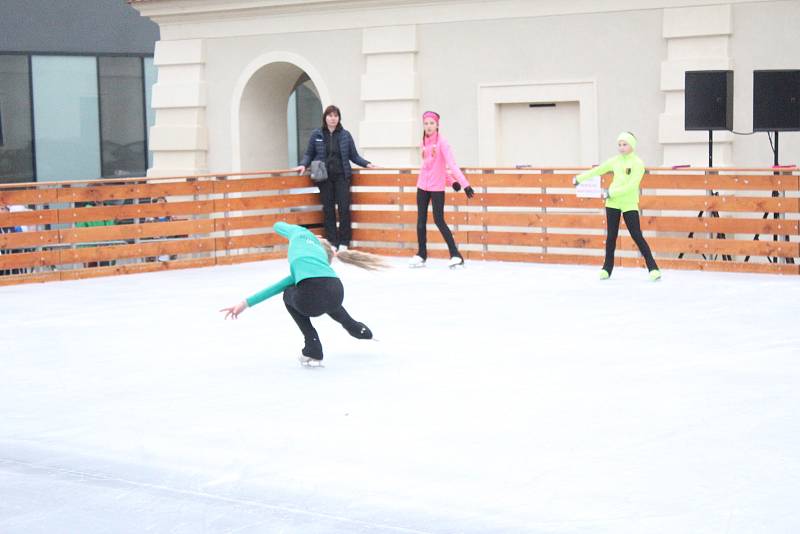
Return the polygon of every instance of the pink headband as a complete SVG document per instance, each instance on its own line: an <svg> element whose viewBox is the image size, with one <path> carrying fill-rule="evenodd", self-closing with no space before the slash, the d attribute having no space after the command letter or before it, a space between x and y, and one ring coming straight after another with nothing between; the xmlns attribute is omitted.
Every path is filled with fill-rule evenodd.
<svg viewBox="0 0 800 534"><path fill-rule="evenodd" d="M440 119L439 115L437 113L430 111L428 111L423 114L423 120L429 118L431 118L435 120L437 124L439 123Z"/></svg>

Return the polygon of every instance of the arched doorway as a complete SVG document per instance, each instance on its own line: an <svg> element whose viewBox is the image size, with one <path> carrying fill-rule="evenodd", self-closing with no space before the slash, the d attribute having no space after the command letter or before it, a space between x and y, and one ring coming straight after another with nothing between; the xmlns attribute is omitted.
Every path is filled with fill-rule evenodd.
<svg viewBox="0 0 800 534"><path fill-rule="evenodd" d="M253 170L282 169L295 166L302 155L311 130L319 126L323 102L329 101L328 91L311 65L299 57L287 54L270 54L253 62L243 74L234 95L233 110L233 150L234 168L238 170Z"/></svg>

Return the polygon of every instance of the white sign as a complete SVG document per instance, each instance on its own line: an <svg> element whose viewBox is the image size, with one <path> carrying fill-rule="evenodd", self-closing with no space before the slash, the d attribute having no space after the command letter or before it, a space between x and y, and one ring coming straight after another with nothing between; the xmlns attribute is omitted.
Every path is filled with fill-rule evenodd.
<svg viewBox="0 0 800 534"><path fill-rule="evenodd" d="M597 176L586 180L576 186L576 196L579 198L601 198L601 177Z"/></svg>

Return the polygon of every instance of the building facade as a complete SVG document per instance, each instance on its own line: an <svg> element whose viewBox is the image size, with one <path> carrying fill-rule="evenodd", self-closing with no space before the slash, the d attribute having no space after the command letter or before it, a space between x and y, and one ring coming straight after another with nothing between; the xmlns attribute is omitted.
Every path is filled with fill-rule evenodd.
<svg viewBox="0 0 800 534"><path fill-rule="evenodd" d="M159 27L142 17L123 0L4 0L0 5L0 164L0 183L88 179L124 176L143 176L152 161L148 150L148 128L154 124L154 115L149 104L151 90L156 78L153 54Z"/></svg>
<svg viewBox="0 0 800 534"><path fill-rule="evenodd" d="M707 161L707 133L684 131L684 71L691 70L734 69L735 131L748 132L752 129L752 70L800 68L799 3L795 0L575 0L437 0L321 0L132 0L134 7L161 27L154 58L160 74L152 96L156 117L150 140L154 156L150 175L284 168L294 164L291 145L299 143L289 102L302 79L323 105L334 103L343 109L343 124L352 131L367 158L387 167L417 165L422 111L433 108L442 115L442 126L462 166L531 166L592 165L613 152L615 135L621 130L633 131L640 140L640 153L648 165L704 165ZM716 166L761 166L773 163L767 134L741 136L719 131L714 137ZM796 134L781 137L782 158L787 164L799 160L800 140Z"/></svg>

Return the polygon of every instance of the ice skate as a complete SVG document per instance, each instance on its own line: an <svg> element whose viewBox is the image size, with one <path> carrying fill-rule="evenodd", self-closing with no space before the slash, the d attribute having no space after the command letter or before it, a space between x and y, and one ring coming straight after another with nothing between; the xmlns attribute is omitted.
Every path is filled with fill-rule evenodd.
<svg viewBox="0 0 800 534"><path fill-rule="evenodd" d="M599 275L599 279L602 280L608 280L610 277L610 273L604 269L600 271Z"/></svg>
<svg viewBox="0 0 800 534"><path fill-rule="evenodd" d="M418 268L425 267L426 263L426 259L423 258L418 255L414 255L409 261L409 264L408 264L410 268Z"/></svg>
<svg viewBox="0 0 800 534"><path fill-rule="evenodd" d="M455 257L451 257L450 262L449 260L448 266L450 269L454 269L458 267L464 267L464 260L462 257L454 256Z"/></svg>
<svg viewBox="0 0 800 534"><path fill-rule="evenodd" d="M299 358L301 365L308 367L321 367L322 365L321 361L323 356L322 346L318 338L314 337L315 338L306 338L304 347Z"/></svg>
<svg viewBox="0 0 800 534"><path fill-rule="evenodd" d="M372 339L373 335L370 329L364 324L356 321L353 325L347 328L348 333L353 337L358 339L367 340Z"/></svg>
<svg viewBox="0 0 800 534"><path fill-rule="evenodd" d="M309 357L301 354L298 359L301 365L305 367L314 368L319 368L324 367L322 360Z"/></svg>
<svg viewBox="0 0 800 534"><path fill-rule="evenodd" d="M655 270L649 271L649 276L650 280L655 282L660 280L662 276L661 271L657 269L653 269Z"/></svg>

